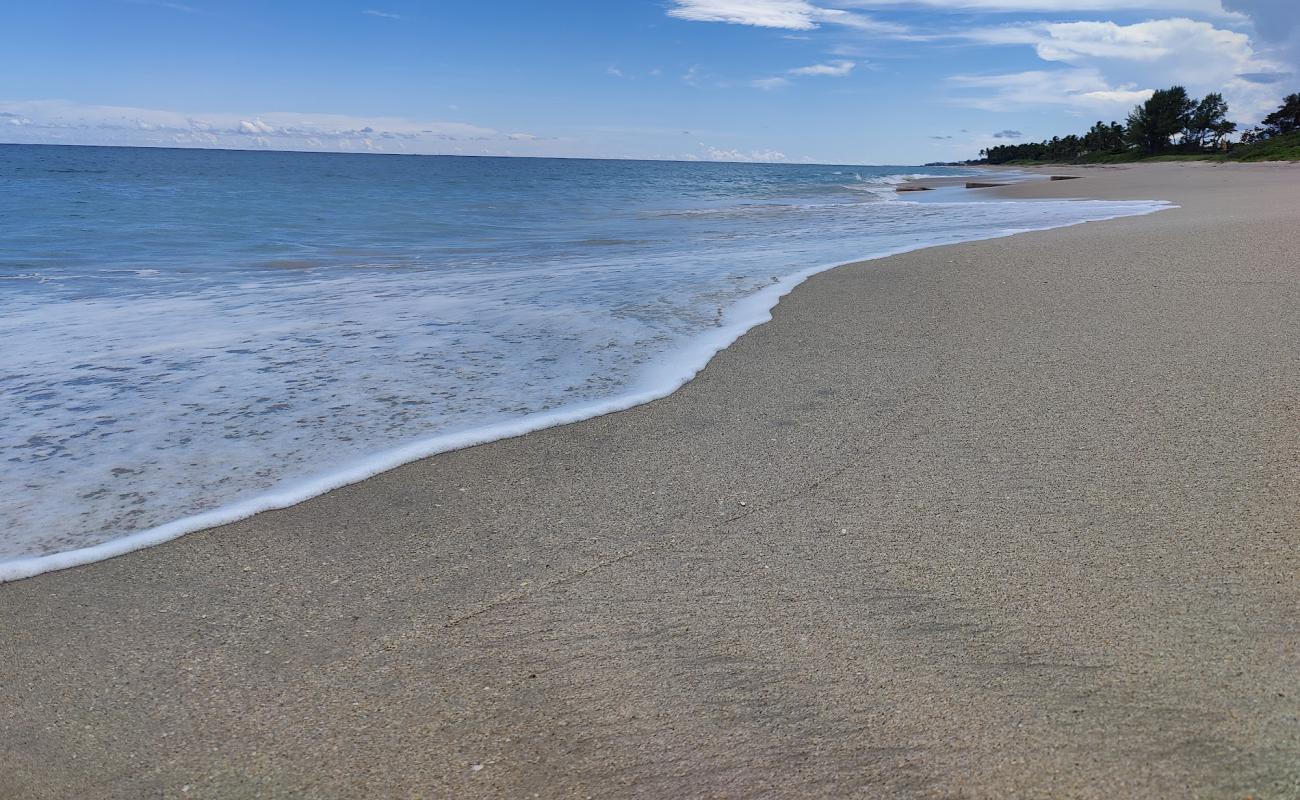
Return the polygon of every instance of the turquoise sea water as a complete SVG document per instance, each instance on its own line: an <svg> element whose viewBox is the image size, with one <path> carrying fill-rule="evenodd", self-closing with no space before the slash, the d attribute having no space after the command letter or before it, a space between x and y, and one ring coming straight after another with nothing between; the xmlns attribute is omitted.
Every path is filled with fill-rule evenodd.
<svg viewBox="0 0 1300 800"><path fill-rule="evenodd" d="M893 188L906 174L959 174L944 168L734 164L399 156L0 145L0 580L100 558L264 509L288 504L414 457L624 407L669 393L744 330L762 321L779 296L808 275L838 263L920 247L1152 211L1164 206L1148 202L986 202L951 194L930 202L899 198Z"/></svg>

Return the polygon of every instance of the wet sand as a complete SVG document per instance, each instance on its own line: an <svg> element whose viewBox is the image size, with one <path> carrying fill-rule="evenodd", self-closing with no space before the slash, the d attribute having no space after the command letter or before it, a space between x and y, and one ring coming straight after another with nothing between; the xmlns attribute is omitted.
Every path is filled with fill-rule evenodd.
<svg viewBox="0 0 1300 800"><path fill-rule="evenodd" d="M677 394L637 409L423 460L298 505L108 561L0 586L0 798L527 797L1055 798L1300 797L1300 165L1165 165L1051 171L1084 179L976 191L1003 195L1167 199L1183 207L1157 214L924 251L840 268L812 278Z"/></svg>

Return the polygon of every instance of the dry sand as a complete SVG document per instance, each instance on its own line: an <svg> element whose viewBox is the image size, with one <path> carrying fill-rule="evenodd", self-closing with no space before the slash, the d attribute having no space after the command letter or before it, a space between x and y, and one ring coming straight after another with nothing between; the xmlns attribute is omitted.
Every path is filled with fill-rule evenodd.
<svg viewBox="0 0 1300 800"><path fill-rule="evenodd" d="M297 506L110 561L0 586L0 798L293 797L1298 798L1300 778L1300 166L1175 164L1076 171L1085 179L988 191L1030 196L1161 198L1182 204L1176 211L920 252L841 268L813 278L781 303L772 323L752 331L673 397L633 410L421 461Z"/></svg>

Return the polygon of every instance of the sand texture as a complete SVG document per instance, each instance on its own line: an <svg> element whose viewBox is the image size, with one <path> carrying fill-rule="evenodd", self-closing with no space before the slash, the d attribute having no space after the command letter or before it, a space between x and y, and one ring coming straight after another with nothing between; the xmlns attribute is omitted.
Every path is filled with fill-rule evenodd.
<svg viewBox="0 0 1300 800"><path fill-rule="evenodd" d="M978 191L1026 196L1168 199L1183 207L1158 214L912 253L819 274L780 303L773 322L751 331L672 397L633 410L424 460L298 505L109 561L0 586L0 798L83 798L1299 798L1300 781L1300 165L1167 165L1065 170L1083 179Z"/></svg>

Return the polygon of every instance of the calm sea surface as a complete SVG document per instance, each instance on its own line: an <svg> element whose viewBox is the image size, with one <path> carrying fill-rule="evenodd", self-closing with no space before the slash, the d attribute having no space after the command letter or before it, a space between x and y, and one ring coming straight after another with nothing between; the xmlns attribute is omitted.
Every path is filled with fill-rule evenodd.
<svg viewBox="0 0 1300 800"><path fill-rule="evenodd" d="M305 497L421 455L628 406L672 391L742 331L761 321L779 296L812 272L838 263L914 248L1157 210L1150 202L978 202L954 192L926 202L900 199L892 189L906 174L960 174L943 168L736 164L394 156L0 145L0 580L98 558Z"/></svg>

